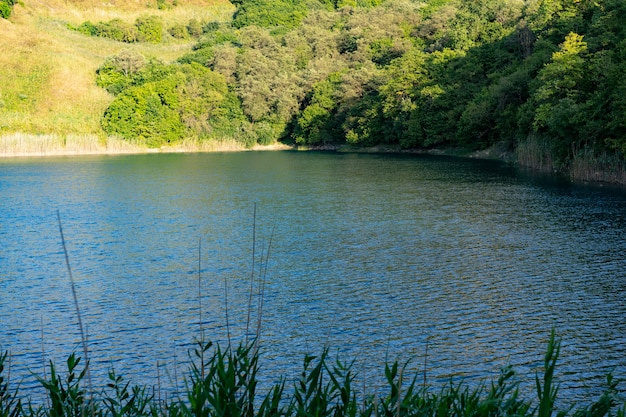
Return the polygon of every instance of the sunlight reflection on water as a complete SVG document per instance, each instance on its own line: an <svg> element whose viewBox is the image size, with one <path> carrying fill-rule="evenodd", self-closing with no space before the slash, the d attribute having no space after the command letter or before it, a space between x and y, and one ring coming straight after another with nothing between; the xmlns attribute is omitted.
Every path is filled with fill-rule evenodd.
<svg viewBox="0 0 626 417"><path fill-rule="evenodd" d="M376 387L382 383L384 360L411 360L412 371L426 374L431 384L443 384L451 378L479 379L496 377L501 367L510 363L529 384L540 366L551 326L564 338L560 367L562 398L580 400L599 393L607 371L626 375L626 260L626 195L623 191L549 183L494 162L446 158L306 153L244 153L240 154L164 155L30 159L0 162L0 289L0 348L11 350L13 374L24 378L23 389L36 387L31 371L41 376L44 356L60 365L71 351L82 352L56 221L56 209L60 211L95 370L102 379L110 367L136 384L157 385L170 391L180 386L188 363L188 350L199 333L198 288L198 245L201 238L203 326L211 340L226 342L224 286L227 282L230 332L240 341L245 330L251 268L253 208L257 203L257 265L271 238L262 330L262 375L297 377L305 353L319 353L325 343L344 360L353 360L364 385Z"/></svg>

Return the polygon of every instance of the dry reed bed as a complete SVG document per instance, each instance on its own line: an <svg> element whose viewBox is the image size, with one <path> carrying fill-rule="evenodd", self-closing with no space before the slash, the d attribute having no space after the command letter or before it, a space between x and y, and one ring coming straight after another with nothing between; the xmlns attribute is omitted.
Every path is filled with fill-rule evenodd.
<svg viewBox="0 0 626 417"><path fill-rule="evenodd" d="M35 156L68 155L93 154L120 153L134 153L148 151L145 147L134 145L126 141L112 138L102 139L95 135L58 135L54 134L40 135L13 134L0 137L0 157Z"/></svg>
<svg viewBox="0 0 626 417"><path fill-rule="evenodd" d="M63 135L51 134L37 135L17 133L0 136L0 158L15 157L38 156L83 155L106 154L170 153L199 152L232 152L250 150L287 150L292 148L288 145L278 144L264 146L259 144L248 150L242 143L232 139L199 141L194 139L186 139L175 145L158 148L149 148L143 145L116 138L85 134L81 135L77 134Z"/></svg>

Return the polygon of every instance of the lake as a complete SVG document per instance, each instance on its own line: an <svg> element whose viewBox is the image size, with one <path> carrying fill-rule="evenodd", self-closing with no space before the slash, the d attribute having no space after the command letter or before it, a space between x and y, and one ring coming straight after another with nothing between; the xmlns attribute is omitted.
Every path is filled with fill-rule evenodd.
<svg viewBox="0 0 626 417"><path fill-rule="evenodd" d="M575 185L554 177L536 175L496 162L445 157L298 152L246 152L205 154L169 154L1 159L0 165L0 349L11 351L11 379L22 381L22 390L34 390L47 360L53 360L60 369L71 351L83 356L77 319L57 218L59 212L96 380L101 384L110 367L133 383L154 386L171 393L182 388L189 361L188 352L202 328L208 340L239 343L256 332L259 287L264 286L261 328L261 376L273 381L282 374L290 381L299 375L305 353L318 354L328 345L331 356L353 361L362 387L376 389L384 378L384 361L409 361L408 369L435 386L462 379L473 382L497 377L501 368L511 363L529 390L541 365L552 326L563 340L558 369L562 402L587 401L601 393L607 372L626 378L626 192L621 188Z"/></svg>

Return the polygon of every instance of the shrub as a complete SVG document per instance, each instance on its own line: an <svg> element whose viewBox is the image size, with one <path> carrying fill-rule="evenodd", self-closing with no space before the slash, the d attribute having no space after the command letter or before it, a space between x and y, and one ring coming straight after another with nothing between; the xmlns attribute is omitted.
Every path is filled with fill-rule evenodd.
<svg viewBox="0 0 626 417"><path fill-rule="evenodd" d="M138 33L138 40L144 42L156 43L160 43L162 40L163 31L164 29L162 20L156 16L147 16L145 17L141 17L137 19L135 25L137 29Z"/></svg>
<svg viewBox="0 0 626 417"><path fill-rule="evenodd" d="M208 67L212 61L214 57L214 53L213 48L209 47L199 49L186 54L181 57L177 60L179 63L188 64L195 62L201 65Z"/></svg>
<svg viewBox="0 0 626 417"><path fill-rule="evenodd" d="M204 25L203 30L204 34L205 33L216 31L219 29L220 25L218 22L212 21L214 22L208 22Z"/></svg>
<svg viewBox="0 0 626 417"><path fill-rule="evenodd" d="M74 26L69 23L67 28L89 36L97 36L106 38L121 42L132 43L138 41L138 32L136 26L119 19L113 19L107 22L101 22L94 24L88 21L84 22L78 26Z"/></svg>
<svg viewBox="0 0 626 417"><path fill-rule="evenodd" d="M9 18L12 12L12 7L4 1L0 1L0 17L7 19Z"/></svg>
<svg viewBox="0 0 626 417"><path fill-rule="evenodd" d="M12 9L13 5L17 3L17 0L0 0L0 17L6 19L8 19L12 13Z"/></svg>
<svg viewBox="0 0 626 417"><path fill-rule="evenodd" d="M180 24L176 24L168 28L168 33L173 37L177 39L186 39L189 37L189 33L186 25Z"/></svg>
<svg viewBox="0 0 626 417"><path fill-rule="evenodd" d="M129 50L125 50L113 57L108 58L105 62L96 72L96 84L100 87L104 88L110 93L116 95L132 84L133 80L138 72L146 67L146 59L140 54Z"/></svg>
<svg viewBox="0 0 626 417"><path fill-rule="evenodd" d="M237 10L233 18L232 25L237 28L254 25L267 28L280 26L284 26L288 28L293 28L297 27L307 14L308 10L306 4L302 1L276 0L236 0L232 2L237 6Z"/></svg>
<svg viewBox="0 0 626 417"><path fill-rule="evenodd" d="M86 35L93 36L97 36L98 34L98 26L88 21L86 21L77 27L72 29L77 31Z"/></svg>
<svg viewBox="0 0 626 417"><path fill-rule="evenodd" d="M139 141L153 147L174 143L184 137L234 137L233 133L245 120L240 104L234 94L228 91L225 79L222 75L196 63L167 65L152 61L143 68L125 79L128 84L117 96L106 111L101 121L102 127L108 134L120 136L126 139ZM101 72L108 72L110 80L122 76L118 65L112 58ZM120 85L112 83L109 88Z"/></svg>
<svg viewBox="0 0 626 417"><path fill-rule="evenodd" d="M168 4L166 0L157 0L157 8L160 10L166 10L171 8L173 6L169 4Z"/></svg>
<svg viewBox="0 0 626 417"><path fill-rule="evenodd" d="M128 88L118 95L105 112L102 121L102 126L105 132L109 134L123 137L127 139L138 139L150 147L156 147L175 142L184 136L185 128L177 111L178 99L175 93L175 80L168 79Z"/></svg>
<svg viewBox="0 0 626 417"><path fill-rule="evenodd" d="M201 22L194 18L190 20L187 26L187 30L189 34L193 37L199 37L203 32L203 28Z"/></svg>
<svg viewBox="0 0 626 417"><path fill-rule="evenodd" d="M137 29L133 25L123 21L120 19L114 19L107 22L101 22L96 25L96 35L98 36L107 38L122 42L132 43L138 41L138 34Z"/></svg>

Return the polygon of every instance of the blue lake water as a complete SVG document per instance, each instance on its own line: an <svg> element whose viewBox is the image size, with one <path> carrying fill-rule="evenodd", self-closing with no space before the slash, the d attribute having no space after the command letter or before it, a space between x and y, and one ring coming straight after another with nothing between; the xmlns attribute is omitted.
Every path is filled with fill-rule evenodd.
<svg viewBox="0 0 626 417"><path fill-rule="evenodd" d="M498 162L441 157L287 152L133 155L0 160L0 349L11 352L11 379L22 381L22 390L37 390L33 373L41 376L47 359L61 365L71 351L83 354L57 217L59 212L96 380L101 382L110 368L137 384L154 386L171 393L184 387L189 351L202 326L208 340L240 342L256 328L258 297L252 297L253 310L248 321L253 261L255 278L265 276L261 333L261 376L297 378L305 353L319 354L327 344L332 356L355 361L360 386L376 388L383 380L384 361L410 360L408 368L438 386L451 379L475 381L497 377L501 367L511 364L530 389L541 364L552 326L563 340L558 370L562 402L586 401L600 394L607 372L626 379L626 191L617 188L578 185L517 170Z"/></svg>

